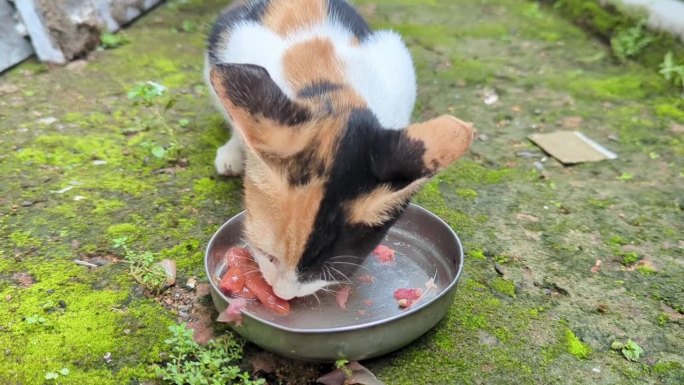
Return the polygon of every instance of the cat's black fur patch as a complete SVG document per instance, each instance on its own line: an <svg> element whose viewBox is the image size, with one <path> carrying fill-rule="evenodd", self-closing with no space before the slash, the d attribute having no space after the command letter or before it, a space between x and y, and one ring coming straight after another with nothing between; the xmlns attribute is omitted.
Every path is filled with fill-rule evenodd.
<svg viewBox="0 0 684 385"><path fill-rule="evenodd" d="M327 93L335 91L341 88L342 85L327 81L319 81L305 87L304 87L298 91L297 96L299 98L305 99L310 98L321 96Z"/></svg>
<svg viewBox="0 0 684 385"><path fill-rule="evenodd" d="M362 41L368 37L372 32L368 24L354 8L345 0L327 0L328 15L339 21L344 26L350 29L359 40Z"/></svg>
<svg viewBox="0 0 684 385"><path fill-rule="evenodd" d="M262 19L270 3L270 0L254 0L247 3L229 8L220 15L213 26L212 30L208 39L208 51L211 64L215 64L220 61L216 54L217 47L221 40L222 35L231 30L239 21L248 21L261 22Z"/></svg>
<svg viewBox="0 0 684 385"><path fill-rule="evenodd" d="M352 225L347 222L345 204L373 190L383 184L388 185L395 190L401 189L425 173L422 161L425 150L422 142L409 139L403 130L392 130L383 128L370 110L355 110L351 115L334 159L323 198L320 204L313 228L298 267L303 280L319 279L324 265L331 257L343 255L365 256L380 242L392 225L408 205L408 201L398 207L392 220L380 226ZM345 271L344 264L335 268ZM399 167L406 167L403 172Z"/></svg>
<svg viewBox="0 0 684 385"><path fill-rule="evenodd" d="M233 64L221 63L215 65L214 69L222 78L221 82L225 85L226 96L238 107L245 109L257 120L261 117L269 119L282 125L295 126L310 120L311 116L309 109L294 102L288 98L271 78L266 70L262 67L250 64Z"/></svg>

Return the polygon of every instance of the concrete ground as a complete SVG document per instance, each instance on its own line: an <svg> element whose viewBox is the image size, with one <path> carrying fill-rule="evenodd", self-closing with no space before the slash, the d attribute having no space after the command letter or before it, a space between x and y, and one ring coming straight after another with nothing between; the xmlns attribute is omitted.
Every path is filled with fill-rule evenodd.
<svg viewBox="0 0 684 385"><path fill-rule="evenodd" d="M382 0L357 2L374 27L395 29L403 35L415 57L420 87L415 119L430 118L446 112L475 123L480 135L468 156L426 186L414 200L445 219L464 241L467 253L465 271L454 303L445 320L409 347L382 358L363 363L388 384L684 384L684 106L680 93L653 69L634 62L618 63L605 45L548 8L522 0L471 0L449 1ZM0 79L0 384L126 384L155 383L151 364L168 359L168 325L188 321L204 339L225 332L210 321L215 315L207 304L202 255L206 242L219 225L242 209L241 180L215 176L213 153L228 135L202 84L203 35L224 1L169 1L123 32L130 43L95 53L86 60L50 70L35 62L23 63ZM531 133L579 130L619 155L617 160L565 167L548 158L525 138ZM127 236L131 250L154 253L156 259L171 258L178 262L178 285L158 296L147 293L134 281L112 240ZM247 344L241 364L248 371L258 364L270 383L308 384L329 367L281 361ZM160 119L152 108L133 104L126 93L146 80L164 84L178 100ZM631 340L644 350L635 362L627 359L638 349L614 350L610 345ZM68 367L69 374L50 381L45 375ZM162 150L175 142L181 147L177 156ZM495 93L499 101L487 105L483 99ZM193 278L200 283L192 290L185 286Z"/></svg>

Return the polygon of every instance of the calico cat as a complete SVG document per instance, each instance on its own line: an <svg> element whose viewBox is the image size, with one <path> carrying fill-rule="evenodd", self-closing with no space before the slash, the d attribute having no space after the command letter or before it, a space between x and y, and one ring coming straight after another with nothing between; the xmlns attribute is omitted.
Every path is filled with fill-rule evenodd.
<svg viewBox="0 0 684 385"><path fill-rule="evenodd" d="M233 128L232 138L217 151L215 166L220 175L244 175L246 215L244 236L265 278L279 297L286 299L308 295L345 278L382 239L407 206L413 194L433 175L448 166L467 151L474 137L471 125L448 115L412 125L410 119L416 96L416 82L412 59L400 36L390 31L373 31L346 0L246 0L235 2L218 17L209 38L205 72L215 103Z"/></svg>

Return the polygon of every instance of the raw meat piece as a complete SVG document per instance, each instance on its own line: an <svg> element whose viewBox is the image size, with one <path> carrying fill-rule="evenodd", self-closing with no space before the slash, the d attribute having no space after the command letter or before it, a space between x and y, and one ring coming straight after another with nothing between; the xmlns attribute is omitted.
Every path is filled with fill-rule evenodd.
<svg viewBox="0 0 684 385"><path fill-rule="evenodd" d="M422 288L399 288L401 289L396 289L394 293L394 297L397 301L399 306L403 308L406 308L412 305L416 300L420 299L423 294Z"/></svg>
<svg viewBox="0 0 684 385"><path fill-rule="evenodd" d="M235 296L236 296L249 299L256 299L257 297L245 286L239 294L235 294Z"/></svg>
<svg viewBox="0 0 684 385"><path fill-rule="evenodd" d="M243 248L234 247L228 250L225 256L227 260L229 268L229 272L234 269L239 269L242 273L244 280L244 286L239 295L248 298L252 298L256 297L265 307L278 313L284 314L288 313L290 309L289 302L278 297L274 293L271 287L265 280L259 270L258 266L248 251ZM243 291L246 288L248 292Z"/></svg>
<svg viewBox="0 0 684 385"><path fill-rule="evenodd" d="M232 298L230 301L229 306L218 316L217 320L218 322L233 323L237 326L241 326L242 320L242 315L241 310L247 305L247 300L243 298Z"/></svg>
<svg viewBox="0 0 684 385"><path fill-rule="evenodd" d="M340 289L336 294L336 300L338 304L342 309L347 310L346 305L351 290L351 286L347 285L343 285Z"/></svg>
<svg viewBox="0 0 684 385"><path fill-rule="evenodd" d="M362 275L357 277L357 279L359 282L366 283L374 283L375 279L375 277L371 275L365 274L367 275Z"/></svg>
<svg viewBox="0 0 684 385"><path fill-rule="evenodd" d="M241 269L237 267L231 267L227 271L222 278L220 282L219 287L222 292L227 295L233 295L238 294L242 292L244 288L245 280L243 273Z"/></svg>
<svg viewBox="0 0 684 385"><path fill-rule="evenodd" d="M376 257L379 262L383 264L390 264L395 261L395 250L383 245L379 245L372 252Z"/></svg>

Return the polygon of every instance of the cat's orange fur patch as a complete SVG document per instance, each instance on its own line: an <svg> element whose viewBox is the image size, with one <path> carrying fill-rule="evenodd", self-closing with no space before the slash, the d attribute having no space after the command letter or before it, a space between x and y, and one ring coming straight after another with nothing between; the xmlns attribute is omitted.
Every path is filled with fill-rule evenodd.
<svg viewBox="0 0 684 385"><path fill-rule="evenodd" d="M408 127L406 131L408 138L424 142L425 152L423 158L424 167L433 174L448 166L459 157L466 153L473 140L474 132L472 125L449 115L444 115L437 118L421 123L414 124Z"/></svg>
<svg viewBox="0 0 684 385"><path fill-rule="evenodd" d="M323 0L288 0L286 1L272 1L269 6L263 18L263 24L270 29L281 36L285 36L298 30L323 22L327 16L327 8Z"/></svg>
<svg viewBox="0 0 684 385"><path fill-rule="evenodd" d="M426 180L421 178L413 182L404 188L398 191L392 191L389 187L382 185L369 193L361 196L347 203L345 208L348 216L349 222L353 224L362 224L372 226L378 226L391 219L391 215L394 210L408 200Z"/></svg>
<svg viewBox="0 0 684 385"><path fill-rule="evenodd" d="M316 217L317 212L324 193L324 181L320 179L315 179L303 186L291 186L283 175L276 175L274 171L255 159L248 160L252 172L244 178L245 192L251 198L245 202L251 220L247 220L245 230L247 238L252 240L253 246L273 255L278 255L280 262L290 269L295 268L305 248Z"/></svg>

